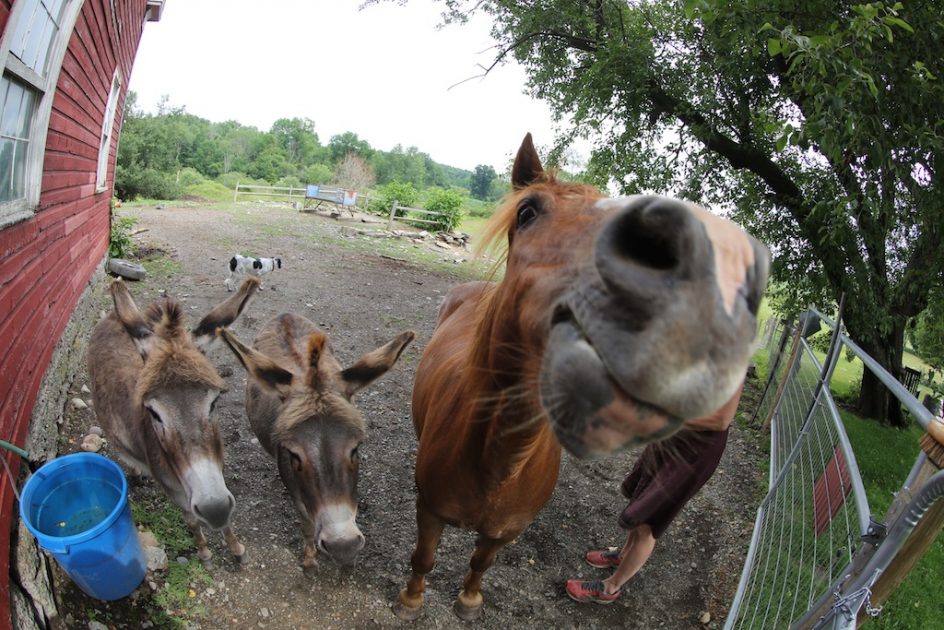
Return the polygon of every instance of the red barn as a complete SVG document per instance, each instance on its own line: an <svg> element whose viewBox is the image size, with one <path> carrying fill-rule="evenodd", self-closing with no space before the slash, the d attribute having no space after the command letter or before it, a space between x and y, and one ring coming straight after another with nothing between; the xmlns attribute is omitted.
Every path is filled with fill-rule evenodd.
<svg viewBox="0 0 944 630"><path fill-rule="evenodd" d="M59 353L69 354L81 335L64 335L79 304L86 299L92 276L101 271L108 244L114 168L124 100L137 48L146 22L159 20L164 0L0 0L0 65L4 68L0 85L0 439L22 446L38 425L55 428L55 416L62 412L64 388L55 382L61 373ZM0 628L11 624L10 545L12 524L16 523L11 480L0 466ZM2 455L15 475L20 463L17 457L3 449ZM56 451L39 443L30 446L39 454ZM47 391L56 393L45 406L39 404Z"/></svg>

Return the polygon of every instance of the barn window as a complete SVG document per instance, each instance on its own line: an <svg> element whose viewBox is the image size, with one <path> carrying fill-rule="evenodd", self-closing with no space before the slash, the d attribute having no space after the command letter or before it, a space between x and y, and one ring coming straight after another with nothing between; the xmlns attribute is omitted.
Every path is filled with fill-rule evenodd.
<svg viewBox="0 0 944 630"><path fill-rule="evenodd" d="M100 192L106 189L105 183L109 160L111 141L121 83L120 78L120 72L116 69L113 79L104 117L98 158L98 163L96 181L96 190Z"/></svg>
<svg viewBox="0 0 944 630"><path fill-rule="evenodd" d="M31 216L39 200L44 149L55 87L65 50L82 2L78 0L18 0L14 4L0 44L0 66L2 73L0 80L0 227Z"/></svg>

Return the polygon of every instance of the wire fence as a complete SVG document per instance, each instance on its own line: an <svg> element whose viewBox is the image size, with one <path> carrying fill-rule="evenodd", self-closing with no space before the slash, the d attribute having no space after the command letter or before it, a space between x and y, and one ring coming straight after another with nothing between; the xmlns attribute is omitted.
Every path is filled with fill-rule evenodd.
<svg viewBox="0 0 944 630"><path fill-rule="evenodd" d="M860 358L893 392L924 428L931 416L905 388L843 334L840 328L819 313L814 313L833 328L829 350L821 363L803 336L801 328L778 322L767 326L762 346L767 352L768 378L753 421L770 429L770 489L758 508L755 527L742 576L725 628L736 629L800 628L817 627L854 628L861 609L872 611L869 600L870 589L891 562L918 521L944 489L944 476L932 476L915 496L909 491L926 459L921 451L911 475L904 480L902 498L923 499L923 505L900 505L888 528L871 520L868 502L853 451L829 385L839 355L847 349Z"/></svg>

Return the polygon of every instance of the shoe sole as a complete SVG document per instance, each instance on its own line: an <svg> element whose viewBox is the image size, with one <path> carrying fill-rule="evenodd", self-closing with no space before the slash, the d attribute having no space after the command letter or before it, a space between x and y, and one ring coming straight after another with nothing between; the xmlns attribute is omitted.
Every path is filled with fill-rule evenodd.
<svg viewBox="0 0 944 630"><path fill-rule="evenodd" d="M618 598L608 600L604 600L591 597L585 598L579 598L568 592L568 596L573 600L579 603L595 603L605 605L615 602Z"/></svg>
<svg viewBox="0 0 944 630"><path fill-rule="evenodd" d="M585 559L586 563L590 566L594 568L601 569L615 568L619 566L619 563L613 563L599 564L591 562Z"/></svg>

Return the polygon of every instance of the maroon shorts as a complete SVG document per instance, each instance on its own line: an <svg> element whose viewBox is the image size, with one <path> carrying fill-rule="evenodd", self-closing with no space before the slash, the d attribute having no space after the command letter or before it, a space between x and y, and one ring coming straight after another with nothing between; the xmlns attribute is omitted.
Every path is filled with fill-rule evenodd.
<svg viewBox="0 0 944 630"><path fill-rule="evenodd" d="M626 530L644 523L650 527L655 538L660 537L685 505L711 477L719 465L728 437L728 428L723 431L682 431L663 441L648 445L621 486L621 493L631 501L619 516L619 525Z"/></svg>

